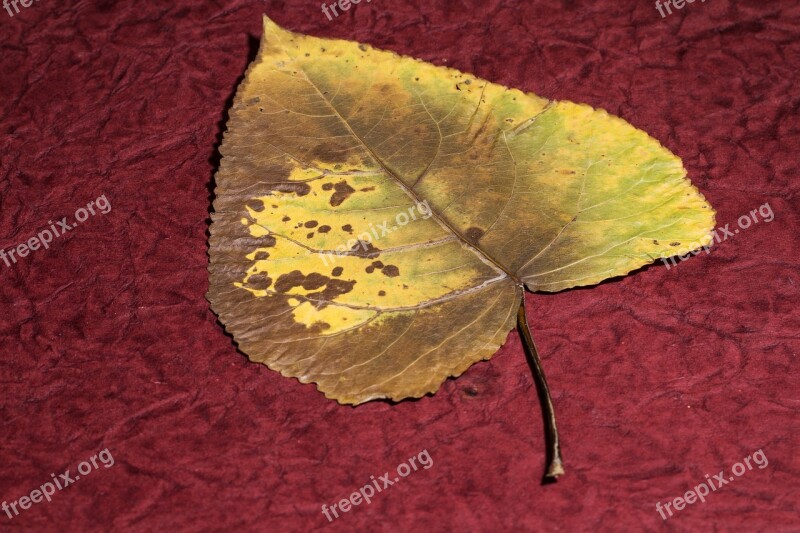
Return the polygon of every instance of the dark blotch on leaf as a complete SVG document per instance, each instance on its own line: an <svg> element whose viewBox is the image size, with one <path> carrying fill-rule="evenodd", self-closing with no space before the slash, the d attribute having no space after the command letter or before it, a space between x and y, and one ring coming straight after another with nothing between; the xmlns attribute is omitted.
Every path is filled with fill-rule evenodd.
<svg viewBox="0 0 800 533"><path fill-rule="evenodd" d="M342 181L334 185L335 192L330 199L330 204L332 207L336 207L342 204L355 191L346 181Z"/></svg>
<svg viewBox="0 0 800 533"><path fill-rule="evenodd" d="M260 212L264 210L264 205L262 201L256 200L255 199L247 202L247 207L252 210L256 212Z"/></svg>
<svg viewBox="0 0 800 533"><path fill-rule="evenodd" d="M313 228L317 226L318 224L318 222L314 220L309 221L305 222L304 226L307 228Z"/></svg>
<svg viewBox="0 0 800 533"><path fill-rule="evenodd" d="M333 300L340 295L351 292L356 281L347 281L339 279L330 279L326 285L324 291L308 294L308 299L320 299L329 301Z"/></svg>
<svg viewBox="0 0 800 533"><path fill-rule="evenodd" d="M302 285L305 279L305 274L304 276L300 270L295 270L289 273L281 275L277 280L274 287L278 293L285 293L295 287Z"/></svg>
<svg viewBox="0 0 800 533"><path fill-rule="evenodd" d="M259 238L258 243L258 247L274 247L277 241L274 236L270 235L266 235Z"/></svg>
<svg viewBox="0 0 800 533"><path fill-rule="evenodd" d="M315 290L327 284L330 278L319 273L311 272L306 278L303 282L302 287L307 290Z"/></svg>
<svg viewBox="0 0 800 533"><path fill-rule="evenodd" d="M465 235L466 240L473 244L477 243L484 234L485 233L483 229L476 227L471 227L466 230Z"/></svg>
<svg viewBox="0 0 800 533"><path fill-rule="evenodd" d="M310 152L309 154L311 158L326 163L337 163L341 158L343 153L348 151L350 147L342 142L329 141L316 144Z"/></svg>
<svg viewBox="0 0 800 533"><path fill-rule="evenodd" d="M265 274L256 274L249 277L247 283L249 288L257 290L265 290L269 288L272 284L272 279Z"/></svg>
<svg viewBox="0 0 800 533"><path fill-rule="evenodd" d="M270 255L268 252L260 251L255 254L254 258L256 261L265 260L270 257L268 256Z"/></svg>
<svg viewBox="0 0 800 533"><path fill-rule="evenodd" d="M347 224L342 226L342 230L348 233L352 233L353 231L352 226L349 224Z"/></svg>
<svg viewBox="0 0 800 533"><path fill-rule="evenodd" d="M319 227L317 231L320 233L328 233L331 229L331 227L327 225L323 225Z"/></svg>
<svg viewBox="0 0 800 533"><path fill-rule="evenodd" d="M343 267L339 266L336 266L332 271L332 275L337 277L341 275L343 271Z"/></svg>
<svg viewBox="0 0 800 533"><path fill-rule="evenodd" d="M307 183L299 182L283 182L276 184L272 185L270 190L275 191L286 193L294 193L300 196L305 196L310 192L311 188Z"/></svg>
<svg viewBox="0 0 800 533"><path fill-rule="evenodd" d="M376 247L371 243L362 240L358 240L354 246L349 250L354 253L354 255L358 257L369 258L374 258L380 255L381 250Z"/></svg>
<svg viewBox="0 0 800 533"><path fill-rule="evenodd" d="M389 277L395 277L399 276L400 272L398 267L394 265L386 265L382 270L383 274Z"/></svg>

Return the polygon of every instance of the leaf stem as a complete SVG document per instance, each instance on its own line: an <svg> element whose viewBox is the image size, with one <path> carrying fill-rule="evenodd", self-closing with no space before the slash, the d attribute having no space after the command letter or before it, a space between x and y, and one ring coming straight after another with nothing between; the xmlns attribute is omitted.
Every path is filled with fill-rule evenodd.
<svg viewBox="0 0 800 533"><path fill-rule="evenodd" d="M541 405L546 424L547 452L547 467L546 478L556 478L564 473L554 409L552 401L542 365L532 337L526 316L524 292L518 313L518 327L526 350L526 354L529 364L532 368Z"/></svg>

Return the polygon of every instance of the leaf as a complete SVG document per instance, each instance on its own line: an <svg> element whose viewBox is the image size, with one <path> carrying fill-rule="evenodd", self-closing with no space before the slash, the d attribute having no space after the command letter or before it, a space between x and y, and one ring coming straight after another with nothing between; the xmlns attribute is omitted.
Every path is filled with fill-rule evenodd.
<svg viewBox="0 0 800 533"><path fill-rule="evenodd" d="M688 180L680 159L623 120L585 105L548 100L465 74L349 41L321 39L287 32L265 17L262 47L237 92L222 145L211 229L209 302L244 354L304 383L315 382L327 397L354 404L380 398L399 400L435 392L447 376L458 376L475 362L492 357L514 326L524 291L558 291L623 275L683 247L708 245L715 212Z"/></svg>

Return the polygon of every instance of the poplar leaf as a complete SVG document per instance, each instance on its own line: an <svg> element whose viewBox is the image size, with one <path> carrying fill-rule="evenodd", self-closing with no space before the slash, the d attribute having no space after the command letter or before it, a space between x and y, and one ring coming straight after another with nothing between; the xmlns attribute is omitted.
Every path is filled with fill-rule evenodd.
<svg viewBox="0 0 800 533"><path fill-rule="evenodd" d="M237 344L249 358L304 383L315 382L327 397L352 405L379 398L398 400L434 393L448 376L458 376L474 363L492 357L515 325L524 290L553 292L624 275L688 245L698 247L710 243L715 212L688 179L680 159L643 132L619 118L581 104L551 100L498 85L471 75L349 41L323 39L287 32L265 17L262 44L235 96L222 146L210 232L210 304Z"/></svg>

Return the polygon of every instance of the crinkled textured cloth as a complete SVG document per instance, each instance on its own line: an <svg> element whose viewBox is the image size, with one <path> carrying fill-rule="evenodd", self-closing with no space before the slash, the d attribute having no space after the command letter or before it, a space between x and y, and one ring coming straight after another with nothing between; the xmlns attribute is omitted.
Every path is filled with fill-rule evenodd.
<svg viewBox="0 0 800 533"><path fill-rule="evenodd" d="M0 527L11 530L134 530L359 531L636 530L665 527L655 505L670 501L761 449L769 465L752 469L665 520L671 530L718 531L745 530L797 531L800 496L798 357L800 326L798 252L800 5L796 0L694 2L662 18L651 1L365 1L330 21L314 1L149 2L38 1L13 16L0 10L0 248L7 251L103 195L111 204L51 243L0 269L2 361L0 425L0 499L16 503L20 515L0 513ZM516 331L491 362L480 363L430 397L393 405L381 401L356 408L340 406L308 386L246 361L223 331L205 302L209 198L226 109L259 40L264 11L284 27L309 34L358 40L552 98L584 102L618 115L653 135L683 159L692 179L718 211L717 224L734 234L713 248L667 269L662 263L594 288L526 297L530 318L554 395L568 473L555 484L542 486L544 440L540 408ZM434 461L329 523L322 511L425 449ZM72 478L79 467L91 472L43 501L21 510L19 499L69 469ZM739 232L739 217L766 204L773 213ZM105 448L115 461L112 467L80 465Z"/></svg>

